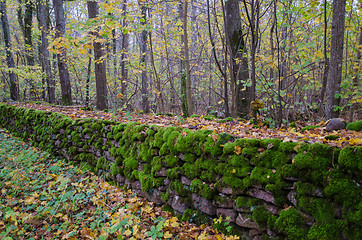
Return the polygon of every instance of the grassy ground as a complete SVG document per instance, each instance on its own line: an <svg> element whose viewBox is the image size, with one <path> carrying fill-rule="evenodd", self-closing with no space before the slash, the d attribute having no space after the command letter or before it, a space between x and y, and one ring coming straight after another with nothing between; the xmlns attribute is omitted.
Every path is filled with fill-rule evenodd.
<svg viewBox="0 0 362 240"><path fill-rule="evenodd" d="M197 227L187 222L179 222L178 219L143 199L138 197L129 190L123 190L110 185L92 173L67 164L63 160L54 158L47 153L36 149L9 134L4 130L0 128L0 238L5 240L12 239L237 239L237 237L226 237L210 227L204 225Z"/></svg>

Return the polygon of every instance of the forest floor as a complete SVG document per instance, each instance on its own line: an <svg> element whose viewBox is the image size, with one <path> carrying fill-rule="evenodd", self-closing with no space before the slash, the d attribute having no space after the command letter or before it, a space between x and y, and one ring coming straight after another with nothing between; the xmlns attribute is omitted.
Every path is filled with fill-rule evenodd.
<svg viewBox="0 0 362 240"><path fill-rule="evenodd" d="M89 171L84 171L78 167L66 164L64 160L54 158L46 152L41 151L10 135L6 130L0 129L0 239L6 240L17 239L217 239L239 239L238 237L222 235L210 226L202 225L198 227L187 222L181 222L169 213L142 198L138 197L130 190L121 189L109 184Z"/></svg>
<svg viewBox="0 0 362 240"><path fill-rule="evenodd" d="M217 133L228 133L240 138L254 138L258 139L277 138L286 141L316 143L324 143L332 146L343 147L353 145L362 146L362 132L346 130L342 130L327 132L325 127L326 122L313 123L295 122L295 127L268 128L260 118L255 124L245 120L228 119L232 121L225 121L218 119L206 120L204 116L200 116L191 118L184 118L180 116L173 116L153 114L143 114L137 110L134 112L127 112L115 110L107 112L101 111L94 111L82 110L80 106L73 106L69 107L50 105L46 103L34 103L16 102L12 104L20 107L36 109L46 111L57 112L68 116L73 119L84 118L92 118L108 120L112 120L120 122L137 122L141 124L167 126L175 126L194 130L201 129L211 130ZM334 140L327 138L331 135L338 138ZM313 126L312 128L306 129L307 126Z"/></svg>

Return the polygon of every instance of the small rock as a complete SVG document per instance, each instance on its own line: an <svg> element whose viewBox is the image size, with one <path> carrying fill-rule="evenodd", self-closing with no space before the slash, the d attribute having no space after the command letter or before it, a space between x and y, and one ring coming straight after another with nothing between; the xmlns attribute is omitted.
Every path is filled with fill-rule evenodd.
<svg viewBox="0 0 362 240"><path fill-rule="evenodd" d="M295 206L297 206L298 201L297 201L296 197L297 193L296 191L290 191L287 196L288 200Z"/></svg>
<svg viewBox="0 0 362 240"><path fill-rule="evenodd" d="M191 180L188 178L184 176L181 176L181 183L185 185L190 186L191 184Z"/></svg>
<svg viewBox="0 0 362 240"><path fill-rule="evenodd" d="M214 205L220 208L225 208L232 209L233 207L233 200L230 198L226 198L221 201L218 201L214 200Z"/></svg>
<svg viewBox="0 0 362 240"><path fill-rule="evenodd" d="M219 208L216 210L216 214L218 218L221 216L225 219L225 221L231 222L235 222L237 215L237 214L233 209L229 209ZM229 220L225 218L229 217Z"/></svg>
<svg viewBox="0 0 362 240"><path fill-rule="evenodd" d="M265 205L266 210L267 210L273 214L275 215L276 214L281 210L276 206L274 205Z"/></svg>
<svg viewBox="0 0 362 240"><path fill-rule="evenodd" d="M162 168L162 169L154 175L157 177L166 177L167 175L167 169L166 168Z"/></svg>
<svg viewBox="0 0 362 240"><path fill-rule="evenodd" d="M219 190L222 194L228 195L232 195L233 191L231 188L223 188Z"/></svg>
<svg viewBox="0 0 362 240"><path fill-rule="evenodd" d="M176 211L180 213L182 213L188 208L189 208L188 204L187 204L183 202L181 202L180 197L177 195L175 195L172 200L171 205L172 208Z"/></svg>
<svg viewBox="0 0 362 240"><path fill-rule="evenodd" d="M249 192L249 193L251 196L265 201L268 202L275 204L273 196L271 193L264 191L260 189L251 189Z"/></svg>
<svg viewBox="0 0 362 240"><path fill-rule="evenodd" d="M239 226L247 228L252 228L257 229L259 228L257 223L253 221L245 215L239 214L237 218L236 219L236 224Z"/></svg>
<svg viewBox="0 0 362 240"><path fill-rule="evenodd" d="M161 196L161 192L157 190L154 190L151 196L148 197L149 201L151 201L155 203L155 204L159 206L165 203L162 199Z"/></svg>
<svg viewBox="0 0 362 240"><path fill-rule="evenodd" d="M343 119L339 118L334 118L329 120L326 126L326 131L331 132L329 131L338 130L345 129L346 127L346 125Z"/></svg>
<svg viewBox="0 0 362 240"><path fill-rule="evenodd" d="M212 202L202 197L197 195L198 194L193 193L192 196L192 203L194 208L209 215L214 216L216 213L216 209Z"/></svg>

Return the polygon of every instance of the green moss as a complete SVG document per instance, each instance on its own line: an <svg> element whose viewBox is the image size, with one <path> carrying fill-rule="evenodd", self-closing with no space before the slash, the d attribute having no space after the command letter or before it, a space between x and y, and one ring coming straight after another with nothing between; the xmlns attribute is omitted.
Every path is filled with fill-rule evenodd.
<svg viewBox="0 0 362 240"><path fill-rule="evenodd" d="M251 158L257 156L257 155L259 152L258 150L260 149L256 147L244 147L246 148L242 148L242 154L247 157Z"/></svg>
<svg viewBox="0 0 362 240"><path fill-rule="evenodd" d="M87 171L93 171L93 167L88 163L84 161L80 162L80 169L83 169L81 170L86 172Z"/></svg>
<svg viewBox="0 0 362 240"><path fill-rule="evenodd" d="M139 162L135 159L132 157L130 157L124 160L124 172L126 176L130 176L133 170L137 169Z"/></svg>
<svg viewBox="0 0 362 240"><path fill-rule="evenodd" d="M170 205L166 204L162 206L162 211L169 212L173 215L174 214L174 210Z"/></svg>
<svg viewBox="0 0 362 240"><path fill-rule="evenodd" d="M321 127L317 125L315 126L307 126L301 129L302 134L304 131L315 129Z"/></svg>
<svg viewBox="0 0 362 240"><path fill-rule="evenodd" d="M335 140L341 137L337 135L329 135L324 138L327 140Z"/></svg>
<svg viewBox="0 0 362 240"><path fill-rule="evenodd" d="M84 144L82 148L83 151L88 151L90 149L90 145L86 144Z"/></svg>
<svg viewBox="0 0 362 240"><path fill-rule="evenodd" d="M162 158L158 157L154 157L151 162L151 166L152 166L151 172L152 176L156 176L154 175L162 169Z"/></svg>
<svg viewBox="0 0 362 240"><path fill-rule="evenodd" d="M349 130L357 131L361 131L362 129L362 120L354 122L352 122L348 124L347 124L346 128Z"/></svg>
<svg viewBox="0 0 362 240"><path fill-rule="evenodd" d="M102 169L106 168L105 167L105 161L104 157L100 157L99 159L98 157L96 168L97 170Z"/></svg>
<svg viewBox="0 0 362 240"><path fill-rule="evenodd" d="M181 171L183 175L187 176L192 179L198 177L199 175L199 173L200 169L198 168L193 164L193 165L189 163L185 163L181 168Z"/></svg>
<svg viewBox="0 0 362 240"><path fill-rule="evenodd" d="M265 168L256 166L252 171L250 177L251 180L253 180L253 183L258 184L264 185L265 186L266 184L275 182L277 178L277 175L273 173L274 172L270 169Z"/></svg>
<svg viewBox="0 0 362 240"><path fill-rule="evenodd" d="M265 206L261 205L254 208L252 212L252 218L259 226L260 227L266 227L268 224L269 218L272 218L272 213L266 210Z"/></svg>
<svg viewBox="0 0 362 240"><path fill-rule="evenodd" d="M243 187L243 183L241 179L236 177L230 176L223 176L222 179L223 183L224 183L229 186L236 189L242 189Z"/></svg>
<svg viewBox="0 0 362 240"><path fill-rule="evenodd" d="M184 153L184 160L185 162L193 164L195 162L196 156L194 154L190 153L186 153L185 155Z"/></svg>
<svg viewBox="0 0 362 240"><path fill-rule="evenodd" d="M178 195L182 197L186 197L189 196L190 193L180 181L173 181L170 185L171 189L174 190L177 194Z"/></svg>
<svg viewBox="0 0 362 240"><path fill-rule="evenodd" d="M199 179L194 179L191 183L191 190L196 193L197 193L202 196L206 199L211 200L215 194L215 193L211 187L207 184Z"/></svg>
<svg viewBox="0 0 362 240"><path fill-rule="evenodd" d="M179 158L177 156L167 155L165 158L165 163L166 167L171 168L175 167L179 165Z"/></svg>
<svg viewBox="0 0 362 240"><path fill-rule="evenodd" d="M305 226L305 222L303 218L298 211L293 207L291 207L282 211L281 211L280 215L276 221L276 226L278 230L279 231L287 235L289 239L293 240L297 240L306 239L307 235L307 230Z"/></svg>
<svg viewBox="0 0 362 240"><path fill-rule="evenodd" d="M112 176L116 176L117 174L122 173L122 169L116 164L115 163L111 165L110 170L111 170Z"/></svg>
<svg viewBox="0 0 362 240"><path fill-rule="evenodd" d="M325 186L324 192L327 197L333 197L333 198L337 203L341 203L342 204L346 207L352 207L357 204L359 203L360 195L361 191L359 189L356 182L355 182L350 179L332 179L326 187Z"/></svg>
<svg viewBox="0 0 362 240"><path fill-rule="evenodd" d="M316 223L309 229L308 236L308 240L336 240L341 239L340 236L340 230L334 219L331 223L324 225L320 225Z"/></svg>
<svg viewBox="0 0 362 240"><path fill-rule="evenodd" d="M77 147L71 146L68 151L69 155L73 155L77 153L78 151Z"/></svg>
<svg viewBox="0 0 362 240"><path fill-rule="evenodd" d="M180 172L181 174L180 167L174 167L176 168L168 169L167 172L167 176L168 178L173 180L175 179L179 179L180 177Z"/></svg>
<svg viewBox="0 0 362 240"><path fill-rule="evenodd" d="M203 181L211 183L216 181L216 176L217 176L214 171L206 170L205 170L201 172L200 179Z"/></svg>
<svg viewBox="0 0 362 240"><path fill-rule="evenodd" d="M166 131L164 135L164 140L166 143L168 148L172 154L178 154L177 148L176 147L176 143L178 138L180 134L180 132L178 131L173 131L169 133Z"/></svg>
<svg viewBox="0 0 362 240"><path fill-rule="evenodd" d="M210 223L211 219L209 216L198 211L191 209L186 209L183 214L180 220L185 222L187 221L189 222L197 225L206 224Z"/></svg>
<svg viewBox="0 0 362 240"><path fill-rule="evenodd" d="M291 162L291 157L287 155L282 151L269 150L265 150L258 158L254 158L253 161L253 163L257 166L265 167L270 168L278 168L290 162Z"/></svg>
<svg viewBox="0 0 362 240"><path fill-rule="evenodd" d="M171 195L169 187L166 191L167 192L162 192L161 194L161 198L164 202L168 202L168 200L169 200Z"/></svg>
<svg viewBox="0 0 362 240"><path fill-rule="evenodd" d="M347 169L351 171L357 170L362 171L362 160L361 162L362 156L362 147L354 146L349 146L344 148L343 148L340 153L338 159L338 163L345 169Z"/></svg>
<svg viewBox="0 0 362 240"><path fill-rule="evenodd" d="M332 160L329 158L318 156L313 155L310 151L306 153L298 153L294 158L294 164L297 168L302 169L324 170L326 170L330 167L332 167Z"/></svg>

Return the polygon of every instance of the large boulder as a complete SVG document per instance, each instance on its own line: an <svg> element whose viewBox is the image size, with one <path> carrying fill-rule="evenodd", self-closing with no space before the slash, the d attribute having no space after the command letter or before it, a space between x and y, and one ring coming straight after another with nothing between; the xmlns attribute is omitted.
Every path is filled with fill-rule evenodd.
<svg viewBox="0 0 362 240"><path fill-rule="evenodd" d="M326 127L326 131L330 132L331 131L345 129L346 127L346 125L343 119L339 118L335 118L331 119L327 122Z"/></svg>

